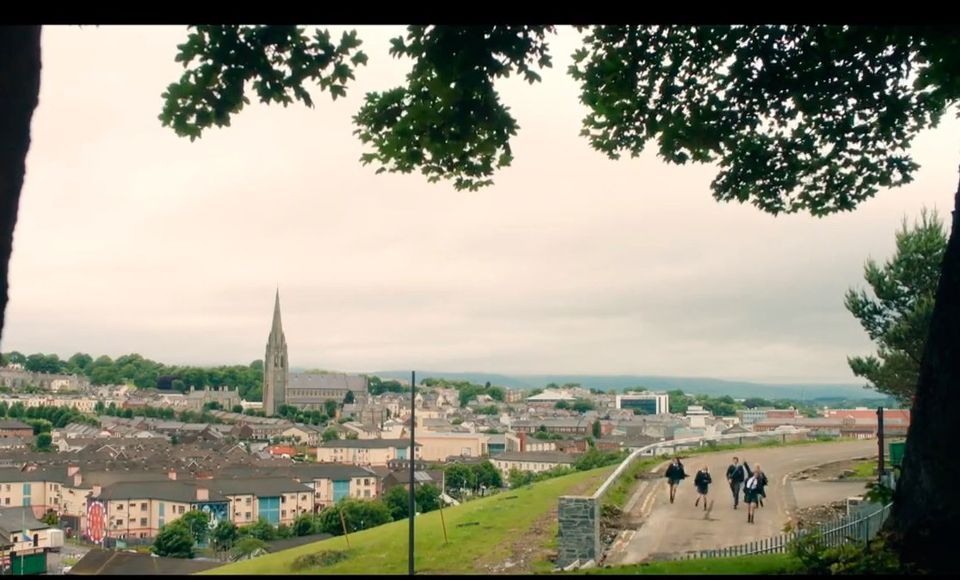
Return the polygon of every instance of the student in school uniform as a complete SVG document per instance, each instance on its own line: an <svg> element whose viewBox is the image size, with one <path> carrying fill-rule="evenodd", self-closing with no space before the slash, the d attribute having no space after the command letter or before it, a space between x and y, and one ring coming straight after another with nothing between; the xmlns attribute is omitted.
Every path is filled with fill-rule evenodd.
<svg viewBox="0 0 960 580"><path fill-rule="evenodd" d="M760 497L765 494L764 488L768 483L768 479L761 469L758 463L752 471L752 475L747 479L744 488L744 498L748 511L748 523L755 523L755 511L759 502Z"/></svg>
<svg viewBox="0 0 960 580"><path fill-rule="evenodd" d="M705 464L697 473L695 477L694 482L698 495L695 505L696 507L698 505L700 500L702 499L704 503L704 510L708 510L708 492L710 483L713 482L708 470L708 468Z"/></svg>
<svg viewBox="0 0 960 580"><path fill-rule="evenodd" d="M670 497L670 503L674 503L678 484L683 479L687 477L683 465L678 457L675 457L667 469L665 475L668 480Z"/></svg>

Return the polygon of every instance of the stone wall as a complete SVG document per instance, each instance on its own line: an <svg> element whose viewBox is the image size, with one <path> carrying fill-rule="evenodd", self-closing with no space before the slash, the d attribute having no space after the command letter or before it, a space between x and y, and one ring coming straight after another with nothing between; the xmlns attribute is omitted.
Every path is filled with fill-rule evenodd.
<svg viewBox="0 0 960 580"><path fill-rule="evenodd" d="M594 497L560 496L559 501L558 514L559 524L557 566L564 567L577 560L582 564L590 560L598 561L601 552L599 528L599 499Z"/></svg>

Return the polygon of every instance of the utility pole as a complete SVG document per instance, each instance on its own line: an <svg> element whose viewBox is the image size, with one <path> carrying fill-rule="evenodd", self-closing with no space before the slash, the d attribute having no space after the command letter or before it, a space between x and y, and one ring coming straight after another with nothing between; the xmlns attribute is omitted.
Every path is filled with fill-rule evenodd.
<svg viewBox="0 0 960 580"><path fill-rule="evenodd" d="M410 463L409 508L409 524L408 567L409 575L413 576L415 574L414 563L414 546L415 528L414 521L416 513L415 496L415 408L416 385L415 371L411 371L411 411L410 420L411 424L410 433L410 450L409 459Z"/></svg>

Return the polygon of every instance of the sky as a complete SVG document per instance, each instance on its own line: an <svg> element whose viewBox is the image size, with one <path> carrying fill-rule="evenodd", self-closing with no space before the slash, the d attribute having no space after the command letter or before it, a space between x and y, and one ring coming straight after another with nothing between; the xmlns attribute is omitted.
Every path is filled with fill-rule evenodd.
<svg viewBox="0 0 960 580"><path fill-rule="evenodd" d="M819 219L804 215L769 216L750 205L717 203L708 189L717 169L709 165L668 166L650 150L637 159L609 160L578 135L585 109L578 101L578 86L566 72L580 35L563 27L551 43L554 65L535 86L512 78L497 85L521 128L512 142L515 161L495 176L495 185L477 192L458 192L448 183L429 184L421 175L377 175L358 161L365 148L353 134L352 118L366 93L400 85L410 63L388 56L389 39L403 32L399 27L357 27L369 59L342 100L313 89L315 107L249 105L225 127L192 143L160 125L161 92L183 72L173 56L186 35L184 27L47 27L42 35L42 79L11 261L11 296L1 348L6 351L119 355L133 352L169 364L244 364L263 357L278 286L291 366L355 371L421 369L519 374L644 374L774 382L860 382L847 367L846 356L873 352L869 339L842 304L846 288L863 285L863 263L869 256L882 261L894 251L894 233L905 216L914 219L926 205L948 218L957 181L960 125L954 114L916 139L911 153L922 166L909 186L882 191L853 212Z"/></svg>

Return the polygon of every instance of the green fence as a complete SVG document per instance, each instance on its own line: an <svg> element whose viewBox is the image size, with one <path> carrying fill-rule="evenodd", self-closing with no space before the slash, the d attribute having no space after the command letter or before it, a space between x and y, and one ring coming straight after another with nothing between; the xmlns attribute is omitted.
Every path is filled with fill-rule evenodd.
<svg viewBox="0 0 960 580"><path fill-rule="evenodd" d="M13 575L32 575L45 574L46 570L47 560L45 551L40 553L24 555L13 555L10 559L9 567L6 573Z"/></svg>

